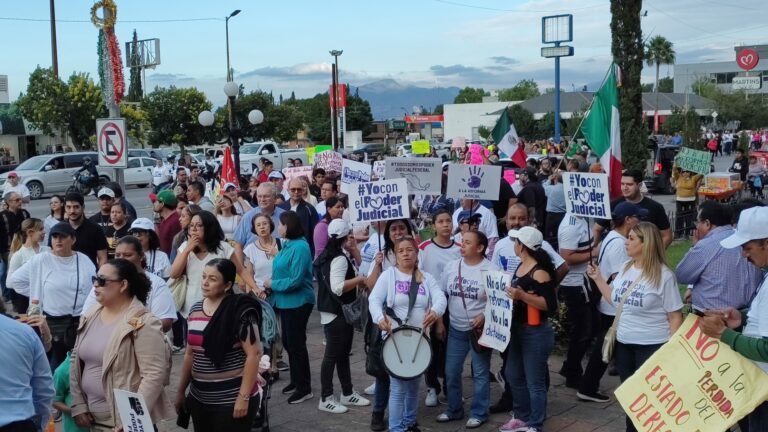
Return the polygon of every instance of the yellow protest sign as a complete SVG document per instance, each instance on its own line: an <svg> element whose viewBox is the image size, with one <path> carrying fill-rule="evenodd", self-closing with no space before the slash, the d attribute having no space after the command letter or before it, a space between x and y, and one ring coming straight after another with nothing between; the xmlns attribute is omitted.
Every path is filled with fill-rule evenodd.
<svg viewBox="0 0 768 432"><path fill-rule="evenodd" d="M412 154L430 154L430 142L427 140L417 140L411 142L412 148Z"/></svg>
<svg viewBox="0 0 768 432"><path fill-rule="evenodd" d="M316 149L315 147L307 147L306 150L307 155L308 159L308 163L309 165L313 165L314 161L314 156Z"/></svg>
<svg viewBox="0 0 768 432"><path fill-rule="evenodd" d="M617 399L638 430L658 432L702 432L726 430L768 398L768 376L752 362L732 350L729 346L705 335L700 330L698 318L691 313L683 323L680 329L629 378L615 392Z"/></svg>

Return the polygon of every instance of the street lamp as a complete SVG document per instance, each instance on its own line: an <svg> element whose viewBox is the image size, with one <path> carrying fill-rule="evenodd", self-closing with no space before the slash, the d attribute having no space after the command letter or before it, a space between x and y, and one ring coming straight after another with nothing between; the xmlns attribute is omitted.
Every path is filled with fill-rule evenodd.
<svg viewBox="0 0 768 432"><path fill-rule="evenodd" d="M229 41L228 23L229 19L239 14L242 11L238 9L233 11L230 15L225 18L226 43L227 68L227 82L232 81L232 77L230 64Z"/></svg>
<svg viewBox="0 0 768 432"><path fill-rule="evenodd" d="M334 57L334 64L332 70L332 80L333 98L332 105L333 109L332 118L332 124L333 130L332 137L334 150L339 149L339 142L340 140L343 147L343 138L340 133L339 129L338 108L338 72L338 57L342 55L343 50L332 50L328 52Z"/></svg>

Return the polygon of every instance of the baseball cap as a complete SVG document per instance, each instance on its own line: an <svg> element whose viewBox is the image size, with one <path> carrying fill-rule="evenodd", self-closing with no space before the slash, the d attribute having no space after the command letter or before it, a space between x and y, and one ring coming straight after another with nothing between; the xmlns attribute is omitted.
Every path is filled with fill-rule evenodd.
<svg viewBox="0 0 768 432"><path fill-rule="evenodd" d="M230 182L226 182L224 186L224 191L228 191L231 188L235 188L236 190L237 186L234 183Z"/></svg>
<svg viewBox="0 0 768 432"><path fill-rule="evenodd" d="M472 213L467 210L462 210L458 215L457 219L459 223L467 222L472 223L479 223L482 218L482 215L478 213Z"/></svg>
<svg viewBox="0 0 768 432"><path fill-rule="evenodd" d="M768 224L765 222L768 221L768 207L752 207L741 212L735 233L724 239L720 243L723 248L736 248L752 240L763 239L768 238Z"/></svg>
<svg viewBox="0 0 768 432"><path fill-rule="evenodd" d="M18 174L16 172L10 171L12 172L9 172L7 176L8 178L13 177L18 177Z"/></svg>
<svg viewBox="0 0 768 432"><path fill-rule="evenodd" d="M273 171L269 174L268 179L285 179L285 177L282 172L278 171Z"/></svg>
<svg viewBox="0 0 768 432"><path fill-rule="evenodd" d="M137 230L150 231L154 231L154 226L151 220L147 218L137 218L131 225L129 231L130 232Z"/></svg>
<svg viewBox="0 0 768 432"><path fill-rule="evenodd" d="M348 235L352 231L348 223L342 219L334 219L329 223L328 228L328 233L329 237L334 238L344 237Z"/></svg>
<svg viewBox="0 0 768 432"><path fill-rule="evenodd" d="M622 220L627 217L635 216L641 219L645 218L649 214L648 210L632 203L627 201L623 201L614 208L612 212L612 219L617 220Z"/></svg>
<svg viewBox="0 0 768 432"><path fill-rule="evenodd" d="M96 197L101 198L102 196L106 196L111 198L115 198L115 193L112 189L104 187L99 190Z"/></svg>
<svg viewBox="0 0 768 432"><path fill-rule="evenodd" d="M69 236L74 238L76 234L74 228L67 222L60 222L52 227L49 234L51 237L57 234Z"/></svg>
<svg viewBox="0 0 768 432"><path fill-rule="evenodd" d="M173 207L177 205L178 201L173 191L169 190L163 190L157 194L157 201L165 205Z"/></svg>
<svg viewBox="0 0 768 432"><path fill-rule="evenodd" d="M508 232L508 236L519 241L524 245L530 249L536 250L540 247L543 241L543 236L541 232L537 229L532 227L523 227L517 230L511 230Z"/></svg>

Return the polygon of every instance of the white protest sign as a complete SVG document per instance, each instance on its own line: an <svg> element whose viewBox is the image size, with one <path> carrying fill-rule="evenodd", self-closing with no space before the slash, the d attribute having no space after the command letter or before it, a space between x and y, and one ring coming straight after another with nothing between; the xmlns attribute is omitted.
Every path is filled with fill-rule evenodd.
<svg viewBox="0 0 768 432"><path fill-rule="evenodd" d="M305 177L311 182L312 178L313 166L301 166L297 167L283 168L282 172L285 177L283 188L287 190L289 185L290 181L295 178Z"/></svg>
<svg viewBox="0 0 768 432"><path fill-rule="evenodd" d="M332 172L341 173L342 171L342 166L343 158L340 153L329 150L314 154L314 166L318 168L322 168L328 173Z"/></svg>
<svg viewBox="0 0 768 432"><path fill-rule="evenodd" d="M138 393L134 393L118 389L114 389L114 401L122 423L124 432L149 432L154 431L153 423L150 414L150 408L146 403L142 395Z"/></svg>
<svg viewBox="0 0 768 432"><path fill-rule="evenodd" d="M494 201L499 199L499 195L502 170L502 166L480 165L453 164L449 165L447 192L448 197L465 199L488 200Z"/></svg>
<svg viewBox="0 0 768 432"><path fill-rule="evenodd" d="M600 173L587 173L563 172L562 174L566 205L566 211L574 215L591 218L606 219L611 219L610 204L610 198L608 188L608 175Z"/></svg>
<svg viewBox="0 0 768 432"><path fill-rule="evenodd" d="M358 183L351 188L348 195L350 218L350 223L381 221L395 219L410 218L409 210L408 189L406 179L398 179L378 181L365 183Z"/></svg>
<svg viewBox="0 0 768 432"><path fill-rule="evenodd" d="M349 159L343 159L342 169L341 184L340 191L343 193L348 194L354 183L362 183L371 181L371 170L372 168L369 164L353 161Z"/></svg>
<svg viewBox="0 0 768 432"><path fill-rule="evenodd" d="M414 158L387 158L386 161L385 175L387 179L403 178L407 180L409 190L411 194L418 195L437 195L441 194L442 159L438 158Z"/></svg>
<svg viewBox="0 0 768 432"><path fill-rule="evenodd" d="M385 179L385 170L386 165L385 161L374 161L373 166L373 175L376 179L381 180Z"/></svg>
<svg viewBox="0 0 768 432"><path fill-rule="evenodd" d="M485 289L487 300L484 314L485 320L482 334L478 341L482 345L489 347L501 352L505 351L510 339L510 327L513 312L512 301L507 295L505 290L510 283L511 278L509 274L501 271L495 271L491 272L482 272L486 282Z"/></svg>

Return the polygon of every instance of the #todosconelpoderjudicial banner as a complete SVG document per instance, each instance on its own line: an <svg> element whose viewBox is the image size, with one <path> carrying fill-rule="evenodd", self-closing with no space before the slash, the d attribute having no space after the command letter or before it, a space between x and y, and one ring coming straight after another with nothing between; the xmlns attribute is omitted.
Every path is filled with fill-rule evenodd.
<svg viewBox="0 0 768 432"><path fill-rule="evenodd" d="M352 184L348 196L349 200L350 222L368 222L407 218L411 217L409 211L408 188L406 180L401 178L396 179Z"/></svg>
<svg viewBox="0 0 768 432"><path fill-rule="evenodd" d="M502 352L506 349L510 339L510 327L513 312L512 301L507 295L505 290L510 283L511 278L509 274L501 271L483 272L485 280L485 289L487 300L484 314L485 320L482 334L478 341L482 345L496 350Z"/></svg>
<svg viewBox="0 0 768 432"><path fill-rule="evenodd" d="M588 218L611 219L610 204L610 196L608 190L608 174L563 172L563 186L565 190L566 211L572 214Z"/></svg>
<svg viewBox="0 0 768 432"><path fill-rule="evenodd" d="M652 355L642 366L615 391L617 399L638 430L647 431L702 432L727 430L768 398L768 376L751 361L746 359L718 340L705 335L700 331L698 318L691 313L670 340Z"/></svg>
<svg viewBox="0 0 768 432"><path fill-rule="evenodd" d="M385 168L385 177L389 179L402 178L406 179L410 193L416 195L441 194L442 166L442 160L439 158L425 158L406 157L402 158L387 158Z"/></svg>

